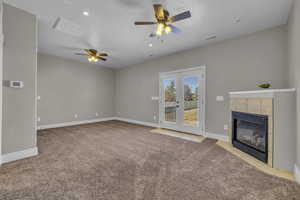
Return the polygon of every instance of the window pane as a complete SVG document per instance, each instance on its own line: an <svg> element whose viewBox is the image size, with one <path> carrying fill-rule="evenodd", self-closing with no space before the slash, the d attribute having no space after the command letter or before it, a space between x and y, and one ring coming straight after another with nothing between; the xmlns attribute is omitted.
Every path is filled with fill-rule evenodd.
<svg viewBox="0 0 300 200"><path fill-rule="evenodd" d="M171 78L173 79L166 79L162 82L164 82L165 102L165 121L172 122L176 122L176 82L175 78Z"/></svg>
<svg viewBox="0 0 300 200"><path fill-rule="evenodd" d="M195 76L194 77L190 77L184 78L184 125L197 127L199 126L198 111L199 113L198 102L198 96L199 78Z"/></svg>

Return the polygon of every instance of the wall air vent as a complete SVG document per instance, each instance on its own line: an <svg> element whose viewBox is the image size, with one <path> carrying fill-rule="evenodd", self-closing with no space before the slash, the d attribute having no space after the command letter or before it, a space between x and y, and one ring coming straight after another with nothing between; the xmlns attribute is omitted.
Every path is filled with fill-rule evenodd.
<svg viewBox="0 0 300 200"><path fill-rule="evenodd" d="M53 26L53 30L54 29L63 33L68 34L73 36L78 37L82 36L83 33L81 28L80 25L76 24L76 23L66 19L59 17L55 22Z"/></svg>
<svg viewBox="0 0 300 200"><path fill-rule="evenodd" d="M210 36L206 38L207 41L212 40L214 40L218 37L215 35L211 36Z"/></svg>

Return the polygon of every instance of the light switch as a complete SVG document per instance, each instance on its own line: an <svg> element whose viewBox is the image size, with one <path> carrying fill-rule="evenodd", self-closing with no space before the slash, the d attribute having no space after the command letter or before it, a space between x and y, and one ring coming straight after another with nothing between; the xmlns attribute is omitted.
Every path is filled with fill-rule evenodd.
<svg viewBox="0 0 300 200"><path fill-rule="evenodd" d="M217 96L216 99L216 101L220 102L224 101L224 97L222 96Z"/></svg>

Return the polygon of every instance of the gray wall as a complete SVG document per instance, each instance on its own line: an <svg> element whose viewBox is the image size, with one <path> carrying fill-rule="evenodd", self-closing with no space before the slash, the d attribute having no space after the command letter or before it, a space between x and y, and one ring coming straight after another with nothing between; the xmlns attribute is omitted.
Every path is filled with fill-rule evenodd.
<svg viewBox="0 0 300 200"><path fill-rule="evenodd" d="M62 58L39 54L38 57L38 94L41 98L38 102L38 115L41 120L38 124L41 125L48 125L67 122L87 120L92 119L99 118L114 117L115 114L114 105L115 78L113 69L101 68L101 67L64 59ZM79 118L74 118L76 113ZM95 116L98 111L99 117Z"/></svg>
<svg viewBox="0 0 300 200"><path fill-rule="evenodd" d="M3 70L3 80L19 80L24 81L25 87L22 89L14 89L6 87L3 87L3 111L2 144L2 154L25 150L36 147L36 125L35 120L36 108L35 103L36 69L36 51L37 47L36 38L36 19L33 15L13 7L4 4L4 14L3 19L4 39Z"/></svg>
<svg viewBox="0 0 300 200"><path fill-rule="evenodd" d="M300 91L299 93L300 85L300 37L299 39L300 33L300 4L299 0L295 0L294 3L293 9L290 15L290 17L288 27L288 49L289 55L288 59L289 67L289 83L290 87L294 87L297 88L297 126L298 124L297 131L297 145L298 149L297 162L298 167L300 167L300 116Z"/></svg>
<svg viewBox="0 0 300 200"><path fill-rule="evenodd" d="M116 74L116 113L120 117L149 122L158 122L154 120L154 116L158 116L158 101L151 101L151 96L159 96L159 72L165 72L179 69L205 65L207 66L206 122L206 132L226 135L223 124L228 124L228 111L229 109L228 92L232 91L247 90L253 90L257 89L256 85L265 81L271 81L273 88L283 88L287 87L286 64L287 60L286 43L286 39L287 35L286 26L281 26L272 29L231 40L220 42L209 46L188 51L160 58L144 63L118 70ZM216 102L216 96L220 95L225 96L225 102Z"/></svg>
<svg viewBox="0 0 300 200"><path fill-rule="evenodd" d="M0 0L0 123L0 156L1 158L2 152L2 94L3 76L2 77L3 70L3 2L4 1ZM1 165L1 160L0 163Z"/></svg>

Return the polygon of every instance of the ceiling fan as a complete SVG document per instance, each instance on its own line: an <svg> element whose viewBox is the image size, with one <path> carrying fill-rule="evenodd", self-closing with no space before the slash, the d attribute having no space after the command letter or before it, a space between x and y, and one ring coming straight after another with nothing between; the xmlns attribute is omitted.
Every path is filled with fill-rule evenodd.
<svg viewBox="0 0 300 200"><path fill-rule="evenodd" d="M105 53L98 53L98 51L94 49L82 49L86 52L84 53L75 53L75 55L85 56L89 56L88 57L89 62L98 62L99 60L99 59L104 61L108 60L105 58L103 58L109 55Z"/></svg>
<svg viewBox="0 0 300 200"><path fill-rule="evenodd" d="M172 32L175 33L180 33L181 31L180 29L171 24L172 23L186 19L191 17L191 15L190 11L187 11L176 15L172 17L171 18L169 13L166 9L165 10L161 4L154 4L153 7L154 7L156 22L146 21L141 21L135 22L135 25L157 25L157 27L156 32L151 34L150 37L160 36L164 34L168 34Z"/></svg>

